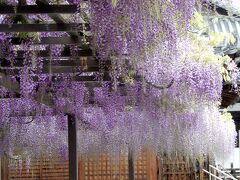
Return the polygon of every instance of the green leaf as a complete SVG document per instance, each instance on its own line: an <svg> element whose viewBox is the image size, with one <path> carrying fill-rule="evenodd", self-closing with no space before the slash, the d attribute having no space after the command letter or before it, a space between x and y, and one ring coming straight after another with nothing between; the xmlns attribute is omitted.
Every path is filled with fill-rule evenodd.
<svg viewBox="0 0 240 180"><path fill-rule="evenodd" d="M112 4L113 8L116 8L117 2L117 0L112 0Z"/></svg>

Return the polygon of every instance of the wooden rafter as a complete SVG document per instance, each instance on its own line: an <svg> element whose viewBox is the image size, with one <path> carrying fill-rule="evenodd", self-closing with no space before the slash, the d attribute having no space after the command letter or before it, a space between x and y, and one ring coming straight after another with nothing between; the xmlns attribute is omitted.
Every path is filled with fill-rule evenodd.
<svg viewBox="0 0 240 180"><path fill-rule="evenodd" d="M59 23L63 24L67 24L68 22L68 21L64 19L61 15L57 14L48 14L49 17L53 19L56 23L61 24ZM36 4L40 6L43 5L49 5L49 2L47 0L43 0L39 1L41 0L36 0ZM73 38L79 38L79 34L76 32L68 32L69 35Z"/></svg>
<svg viewBox="0 0 240 180"><path fill-rule="evenodd" d="M82 50L78 50L77 54L75 55L77 56L72 56L69 48L65 48L61 53L61 58L68 58L66 57L73 59L77 59L79 57L89 57L89 59L92 55L92 50L90 49ZM41 50L39 51L35 51L35 53L38 57L47 58L48 58L50 53L49 52L48 50ZM16 59L20 60L24 58L24 56L25 52L23 51L18 51L16 52L17 56L16 54ZM4 61L5 57L4 55L0 55L0 61Z"/></svg>
<svg viewBox="0 0 240 180"><path fill-rule="evenodd" d="M72 74L76 73L89 72L99 72L99 67L90 67L86 69L81 69L83 68L79 67L80 68L76 67L60 66L52 66L51 69L51 73L54 74L70 73ZM0 72L5 74L14 76L19 75L20 69L16 69L16 68L10 70L8 69L0 68ZM43 68L42 72L37 72L37 74L49 74L50 72L50 68L48 66ZM107 68L106 69L107 71Z"/></svg>
<svg viewBox="0 0 240 180"><path fill-rule="evenodd" d="M66 14L72 14L76 12L77 10L77 5L54 5L43 4L39 5L28 5L18 6L4 5L0 5L0 14L53 14L57 13Z"/></svg>
<svg viewBox="0 0 240 180"><path fill-rule="evenodd" d="M19 0L19 5L24 5L15 7L11 6L0 6L0 14L19 14L24 17L22 14L39 14L44 13L54 20L56 24L48 24L52 22L43 22L47 24L30 24L29 22L25 24L0 24L0 32L5 32L9 33L14 32L66 32L72 39L56 38L43 38L39 40L35 40L34 44L76 44L81 46L83 31L89 31L89 25L78 23L71 23L58 13L73 13L77 11L77 6L72 6L68 5L64 6L49 5L48 0L36 0L37 5L31 6L27 6L25 1L22 2ZM51 48L48 47L46 51L38 51L36 57L40 55L41 56L49 57L50 61L44 60L43 73L51 73L50 77L54 76L54 73L73 73L75 78L92 80L96 80L94 76L88 76L84 77L76 76L76 73L99 71L98 61L89 61L84 60L85 66L89 66L91 62L91 66L86 68L81 62L67 60L60 61L60 66L54 66L52 63ZM76 139L77 135L76 124L76 118L66 106L61 112L64 113L68 116L68 120L69 160L69 179L77 180L77 156ZM16 76L19 75L19 69L15 65L23 66L23 60L25 52L17 51L17 58L21 54L22 56L13 63L14 67L8 67L12 70L6 70L1 65L0 70L2 74L0 81L0 85L1 85L15 92L20 94L20 83L17 81L14 82L9 74ZM38 91L35 97L33 97L38 103L47 105L56 111L58 108L54 103L53 97L51 93ZM85 54L80 50L76 56L92 56L92 51L85 52ZM20 39L12 39L12 44L21 44L22 40ZM71 56L71 51L65 51L60 55L66 55ZM4 54L0 61L2 63L4 63ZM6 68L8 65L6 60L6 62ZM78 67L80 62L80 68Z"/></svg>
<svg viewBox="0 0 240 180"><path fill-rule="evenodd" d="M88 56L92 56L93 54L92 50L90 49L80 49L79 51L78 49L77 56L81 57ZM74 58L71 54L70 48L68 47L66 47L61 53L61 57L72 57ZM39 50L41 51L36 51L37 56L44 57L49 57L49 50ZM17 51L17 57L15 58L22 58L24 57L24 53L26 52L22 51Z"/></svg>
<svg viewBox="0 0 240 180"><path fill-rule="evenodd" d="M49 24L49 22L43 22L44 24L33 24L29 23L23 24L0 24L0 32L5 32L9 33L14 32L65 32L71 37L43 37L39 39L34 39L34 45L46 44L44 45L61 44L66 45L71 44L75 44L81 47L82 38L81 36L83 29L83 23L72 23L67 20L59 14L74 14L77 10L77 5L49 5L49 2L46 0L37 0L36 3L38 5L30 5L22 4L18 6L0 5L0 14L13 15L18 15L22 16L25 14L47 14L57 24ZM37 57L41 57L45 58L42 73L53 73L52 74L53 78L55 73L67 73L80 74L83 72L98 72L99 68L98 61L93 58L89 57L84 66L79 58L79 57L90 56L94 55L90 49L80 49L74 58L72 56L69 47L65 47L61 54L61 58L70 57L70 59L58 61L58 64L53 64L57 61L49 61L50 55L49 47L45 50L35 51ZM0 68L0 73L3 73L4 77L1 81L1 85L7 88L16 92L20 93L20 87L19 82L12 82L11 79L12 76L18 76L21 67L23 67L23 59L25 55L24 51L18 50L16 58L13 64L9 64L3 54L0 58L1 67ZM39 102L52 107L54 106L52 99L49 94L37 94L35 99ZM73 75L71 80L78 81L83 81L87 82L96 81L96 78L93 76L85 76ZM12 38L11 43L14 45L18 45L22 43L23 39L17 38ZM86 32L90 30L89 25L84 22L83 21ZM110 76L106 75L103 80L110 80ZM51 67L51 72L49 70Z"/></svg>
<svg viewBox="0 0 240 180"><path fill-rule="evenodd" d="M0 24L0 32L74 32L81 31L81 27L79 27L79 24L73 23L69 23L67 24L63 23L59 23L57 24L9 24Z"/></svg>
<svg viewBox="0 0 240 180"><path fill-rule="evenodd" d="M71 44L77 44L81 46L82 42L80 38L76 38L76 39L66 36L62 37L42 37L38 40L33 38L34 39L33 42L34 45L49 45L60 44L64 45ZM20 45L22 43L23 39L16 37L11 39L11 43L14 45Z"/></svg>
<svg viewBox="0 0 240 180"><path fill-rule="evenodd" d="M98 61L92 58L90 58L86 61L84 61L76 57L78 59L72 60L66 60L54 61L44 60L43 63L43 67L55 66L75 67L83 66L90 67L98 67L99 65ZM19 58L11 65L10 62L6 61L3 60L5 59L0 59L0 62L1 68L8 67L23 67L24 60ZM110 61L106 61L105 65L110 65ZM73 57L72 59L74 59Z"/></svg>

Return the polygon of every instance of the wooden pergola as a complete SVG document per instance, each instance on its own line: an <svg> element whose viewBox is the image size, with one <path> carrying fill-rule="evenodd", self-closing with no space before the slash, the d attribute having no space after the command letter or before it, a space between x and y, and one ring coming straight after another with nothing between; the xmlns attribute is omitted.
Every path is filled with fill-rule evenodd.
<svg viewBox="0 0 240 180"><path fill-rule="evenodd" d="M82 44L83 34L83 23L85 28L84 31L90 32L89 24L84 22L80 23L74 23L70 22L64 18L63 14L74 14L77 10L77 5L71 4L65 4L53 5L49 4L48 0L37 0L35 5L28 5L24 2L19 0L18 6L7 5L5 4L0 4L0 15L6 15L8 16L17 15L25 18L25 14L44 14L48 15L52 22L40 22L42 23L29 22L22 24L13 23L11 24L0 24L0 32L8 33L27 32L62 32L66 33L66 36L60 37L43 37L38 40L34 39L33 43L37 45L44 45L48 47L55 44L64 45L64 49L61 53L60 61L54 64L54 60L50 62L49 57L51 53L49 48L46 50L40 50L36 51L37 56L44 59L42 73L44 74L48 74L51 67L51 73L63 73L75 74L71 76L73 81L84 81L91 91L98 83L93 76L88 74L99 71L99 62L90 46L86 46ZM17 97L20 97L20 83L12 80L11 76L18 76L21 67L23 67L24 57L24 50L18 50L16 60L12 65L0 53L0 85L15 93ZM67 110L63 113L67 114L68 124L69 171L69 179L74 180L78 179L77 174L77 139L76 137L77 133L76 120L74 114L70 114ZM54 104L49 94L38 94L36 95L35 100L52 108L57 108ZM110 61L106 61L104 72L103 81L112 81L108 74L108 70L110 66ZM129 179L134 179L133 160L131 156L129 156ZM80 48L75 57L71 57L69 45L76 45ZM13 45L21 45L22 39L17 37L10 40ZM89 35L86 39L92 39ZM88 75L83 75L80 74L85 73ZM9 67L12 71L8 71ZM37 81L37 77L33 78Z"/></svg>
<svg viewBox="0 0 240 180"><path fill-rule="evenodd" d="M36 0L36 5L28 5L20 0L19 1L19 5L15 6L3 4L0 4L0 15L5 15L9 16L16 15L24 17L27 14L46 14L52 21L39 23L33 22L28 22L24 24L19 24L15 23L9 24L0 24L0 32L8 33L29 32L62 32L67 35L60 37L43 37L40 39L33 39L33 44L38 45L45 45L47 50L37 50L36 55L44 59L42 73L44 74L48 74L50 69L54 78L54 73L65 73L72 74L71 79L74 81L80 81L84 82L91 92L95 86L98 86L98 82L92 74L96 72L103 71L103 81L111 81L108 71L111 69L111 62L108 60L105 61L104 68L100 70L99 61L95 55L94 49L92 48L90 44L86 46L82 41L84 36L90 43L91 39L91 32L90 25L84 21L79 23L69 22L64 16L64 14L75 14L78 9L77 5L71 4L63 4L55 5L49 4L48 0ZM20 68L24 66L24 50L16 50L16 60L11 65L0 53L0 85L15 93L16 97L20 97L20 83L17 81L13 81L11 77L19 75ZM68 122L68 137L69 159L69 180L78 180L77 153L77 134L76 119L74 115L65 110L64 112L67 116ZM49 47L52 45L63 45L64 49L61 53L60 61L57 63L49 60L51 52ZM44 94L38 93L35 98L36 102L44 104L52 108L57 108L54 104L52 97L48 94ZM134 180L134 162L131 153L128 154L128 174L130 180ZM70 45L76 45L80 47L75 57L71 56ZM15 37L10 40L13 45L18 45L22 43L22 38ZM164 88L172 86L173 80L169 85ZM33 77L33 80L38 80L37 77ZM86 36L83 31L88 31ZM162 89L162 87L153 86ZM7 70L11 67L11 71Z"/></svg>

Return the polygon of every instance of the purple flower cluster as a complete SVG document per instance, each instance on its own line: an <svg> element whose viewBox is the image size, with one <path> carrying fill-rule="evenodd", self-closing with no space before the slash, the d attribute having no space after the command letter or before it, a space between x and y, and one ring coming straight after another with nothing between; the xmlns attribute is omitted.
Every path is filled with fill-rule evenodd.
<svg viewBox="0 0 240 180"><path fill-rule="evenodd" d="M30 162L31 157L46 154L50 156L58 155L67 158L67 133L66 112L75 115L78 125L78 153L89 155L100 152L117 153L126 151L130 148L135 155L147 148L151 149L160 155L180 153L190 158L194 159L205 154L211 155L226 154L233 149L236 134L233 121L223 121L217 105L221 97L222 85L222 77L219 68L213 64L190 59L183 55L190 49L187 38L182 42L186 47L184 52L178 48L179 40L186 38L182 35L187 32L195 0L156 0L152 1L140 0L118 0L115 8L109 0L83 2L75 0L71 3L80 3L79 7L85 9L91 26L92 44L100 62L100 75L106 60L111 60L112 66L110 73L113 82L100 82L97 88L93 84L87 85L83 82L74 81L72 77L80 74L68 73L52 73L50 64L65 60L60 58L63 49L63 45L34 45L33 42L42 37L61 37L67 35L63 33L40 33L33 37L29 37L18 46L13 45L9 39L16 36L16 34L0 33L1 51L10 67L9 77L20 84L20 96L1 87L0 92L1 97L9 96L9 99L0 99L0 154L6 152L10 157L19 154ZM24 50L23 62L17 75L11 75L14 62L17 56L15 52L19 50ZM50 66L48 74L43 65L47 59L39 57L35 50L51 50L48 60ZM70 45L71 56L78 56L79 45ZM44 21L50 21L48 16L40 16ZM33 20L37 16L28 16ZM34 4L31 0L27 4ZM8 23L12 22L3 18ZM50 106L47 102L51 102Z"/></svg>

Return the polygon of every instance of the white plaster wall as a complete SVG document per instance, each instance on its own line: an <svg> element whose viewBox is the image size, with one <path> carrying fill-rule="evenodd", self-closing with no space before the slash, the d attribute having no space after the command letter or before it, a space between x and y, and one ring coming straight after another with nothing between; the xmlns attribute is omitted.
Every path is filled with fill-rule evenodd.
<svg viewBox="0 0 240 180"><path fill-rule="evenodd" d="M240 150L239 148L235 148L233 153L227 157L216 157L216 165L220 164L222 167L227 168L231 168L231 163L233 163L233 168L240 168ZM222 160L219 160L220 159Z"/></svg>

